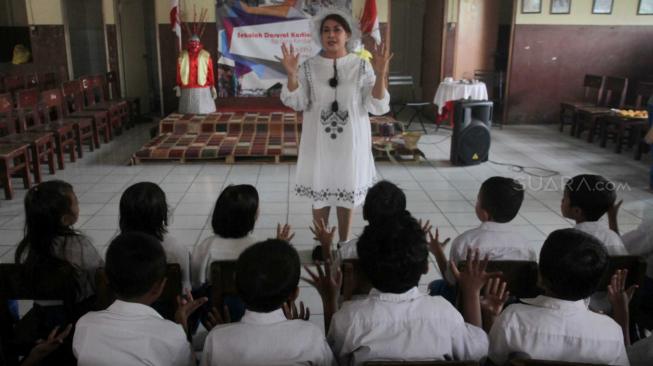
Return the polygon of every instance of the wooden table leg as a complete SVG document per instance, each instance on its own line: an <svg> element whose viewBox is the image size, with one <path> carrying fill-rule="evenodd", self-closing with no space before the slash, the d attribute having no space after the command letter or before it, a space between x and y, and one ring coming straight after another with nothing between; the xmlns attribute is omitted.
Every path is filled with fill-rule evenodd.
<svg viewBox="0 0 653 366"><path fill-rule="evenodd" d="M26 148L24 149L23 149L20 158L21 156L23 160L22 162L23 166L21 170L22 170L23 178L23 184L25 189L30 189L31 187L31 178L29 168L29 153L27 148Z"/></svg>
<svg viewBox="0 0 653 366"><path fill-rule="evenodd" d="M5 158L1 159L0 162L1 178L5 193L5 198L10 201L13 197L13 189L11 183L11 179L9 169L9 159L5 157Z"/></svg>
<svg viewBox="0 0 653 366"><path fill-rule="evenodd" d="M32 169L33 169L34 179L37 184L40 184L42 181L42 177L40 167L40 157L38 144L34 144L30 146L31 154L31 162L33 166Z"/></svg>
<svg viewBox="0 0 653 366"><path fill-rule="evenodd" d="M64 160L63 151L64 147L62 141L63 143L63 137L60 133L56 133L52 136L55 140L55 144L57 159L58 166L60 170L64 170Z"/></svg>
<svg viewBox="0 0 653 366"><path fill-rule="evenodd" d="M47 160L50 174L55 174L55 157L54 148L52 139L51 139L45 144L47 155Z"/></svg>

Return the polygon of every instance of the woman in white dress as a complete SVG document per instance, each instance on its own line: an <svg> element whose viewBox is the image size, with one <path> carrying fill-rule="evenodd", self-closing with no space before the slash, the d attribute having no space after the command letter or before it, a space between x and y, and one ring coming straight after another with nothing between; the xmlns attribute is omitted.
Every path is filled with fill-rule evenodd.
<svg viewBox="0 0 653 366"><path fill-rule="evenodd" d="M372 186L377 177L371 147L371 131L368 113L379 115L389 112L389 96L386 82L390 55L384 43L372 50L372 63L351 52L359 41L360 35L358 25L347 12L334 8L326 8L312 19L313 39L323 47L320 53L299 65L299 56L292 46L282 45L282 63L288 75L288 80L281 93L281 102L297 111L303 111L303 128L296 173L295 194L313 199L313 220L327 224L331 205L337 207L339 241L349 240L353 209L363 202L368 188Z"/></svg>

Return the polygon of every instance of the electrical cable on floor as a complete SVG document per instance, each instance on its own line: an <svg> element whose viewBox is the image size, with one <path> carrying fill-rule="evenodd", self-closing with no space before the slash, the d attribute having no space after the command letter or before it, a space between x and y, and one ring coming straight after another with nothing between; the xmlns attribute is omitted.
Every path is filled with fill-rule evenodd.
<svg viewBox="0 0 653 366"><path fill-rule="evenodd" d="M540 178L547 178L555 176L560 174L560 172L553 170L540 167L534 167L524 166L516 164L499 162L491 160L488 160L488 162L497 165L510 167L511 171L517 172L524 173L528 175ZM542 172L544 174L539 174L535 172L528 170L533 170Z"/></svg>

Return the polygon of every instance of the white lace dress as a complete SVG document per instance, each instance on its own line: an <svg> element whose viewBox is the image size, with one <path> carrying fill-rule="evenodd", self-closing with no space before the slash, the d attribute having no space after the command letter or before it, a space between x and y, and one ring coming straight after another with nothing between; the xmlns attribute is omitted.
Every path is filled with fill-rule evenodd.
<svg viewBox="0 0 653 366"><path fill-rule="evenodd" d="M372 96L372 90L376 79L371 64L354 54L349 54L337 59L338 86L334 88L329 85L329 81L334 75L333 60L317 55L307 60L300 66L298 74L299 87L290 93L285 84L281 94L281 102L295 110L304 112L301 140L297 165L294 191L296 195L311 198L315 209L327 206L354 208L363 202L368 189L376 180L376 173L371 147L371 129L368 113L379 115L389 112L389 93L385 91L383 99L377 99ZM338 112L332 112L331 106L336 97L337 92Z"/></svg>

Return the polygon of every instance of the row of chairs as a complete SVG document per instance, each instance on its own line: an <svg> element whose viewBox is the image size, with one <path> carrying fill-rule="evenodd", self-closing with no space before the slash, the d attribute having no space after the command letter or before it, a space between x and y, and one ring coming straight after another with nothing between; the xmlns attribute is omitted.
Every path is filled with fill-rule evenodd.
<svg viewBox="0 0 653 366"><path fill-rule="evenodd" d="M113 138L114 130L119 134L124 127L131 127L139 110L138 100L134 98L117 98L109 99L107 92L111 79L104 75L97 75L64 82L59 87L40 91L36 88L18 90L14 96L10 93L0 94L0 181L4 187L6 199L12 199L14 195L11 180L11 176L21 176L26 190L31 186L30 169L33 173L34 179L39 184L42 180L40 165L46 163L51 174L55 173L55 155L59 169L65 169L64 155L69 153L72 163L83 156L83 144L87 143L91 151L100 147L100 136L103 135L105 144ZM111 73L113 78L115 83L115 74Z"/></svg>
<svg viewBox="0 0 653 366"><path fill-rule="evenodd" d="M46 72L44 73L34 73L22 75L10 75L0 76L0 93L15 93L20 90L31 88L37 88L44 90L56 88L58 84L57 78L55 72Z"/></svg>
<svg viewBox="0 0 653 366"><path fill-rule="evenodd" d="M653 81L638 82L633 89L635 98L634 105L626 105L626 99L629 83L628 78L594 75L589 74L584 76L583 87L583 97L579 100L562 102L560 108L560 131L563 132L566 125L571 125L570 135L580 138L583 133L587 131L587 141L590 143L594 142L595 137L599 137L601 147L606 147L610 138L615 144L614 151L619 154L625 145L629 147L635 146L635 158L638 159L641 154L639 146L648 126L648 121L641 119L636 119L625 117L614 113L611 108L641 110L646 108L646 104L649 98L653 93Z"/></svg>
<svg viewBox="0 0 653 366"><path fill-rule="evenodd" d="M70 266L63 266L61 271L56 271L36 280L27 274L23 265L17 264L0 264L0 350L6 350L0 356L6 365L17 364L20 354L18 344L15 344L14 326L18 320L12 318L7 300L61 300L67 317L71 321L75 321L81 314L76 313L75 304L74 271ZM538 293L526 288L528 286L534 287L537 276L537 264L533 262L519 261L493 261L488 264L491 271L501 270L511 292L523 296L533 296ZM224 296L236 294L235 283L235 261L216 261L211 264L212 298L213 304L222 305ZM168 264L166 285L160 300L159 310L164 318L173 320L176 306L176 297L181 294L181 273L179 264ZM343 264L343 292L351 294L360 290L369 291L369 285L365 285L365 279L359 277L360 271L357 260L346 260ZM629 268L629 282L638 284L645 271L646 263L640 257L624 256L611 258L611 269L622 268ZM115 299L115 295L109 287L104 271L100 269L96 274L96 296L95 309L106 309ZM376 361L365 363L371 366L399 366L424 365L475 366L480 364L474 361L420 361L416 362ZM517 355L509 364L513 366L562 365L591 365L587 364L533 360L523 358L526 355Z"/></svg>

